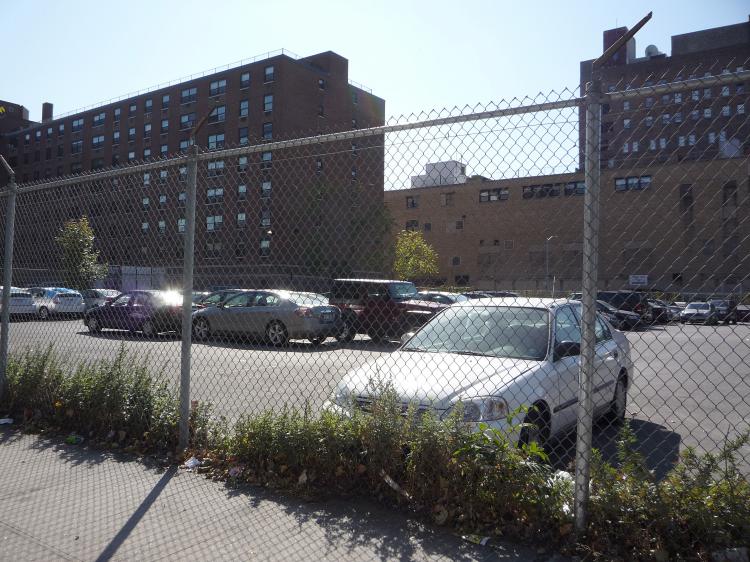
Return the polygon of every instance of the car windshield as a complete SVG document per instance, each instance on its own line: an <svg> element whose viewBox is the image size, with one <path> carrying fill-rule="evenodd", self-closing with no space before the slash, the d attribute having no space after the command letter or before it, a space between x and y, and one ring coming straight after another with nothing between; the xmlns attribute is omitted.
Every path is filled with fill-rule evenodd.
<svg viewBox="0 0 750 562"><path fill-rule="evenodd" d="M722 300L710 300L712 301L708 301L712 304L719 307L724 307L728 306L727 302Z"/></svg>
<svg viewBox="0 0 750 562"><path fill-rule="evenodd" d="M705 303L691 303L687 305L687 309L696 310L709 310L710 306L709 304Z"/></svg>
<svg viewBox="0 0 750 562"><path fill-rule="evenodd" d="M418 293L416 286L412 283L408 282L403 282L401 283L393 283L388 285L388 294L394 299L408 299L415 298Z"/></svg>
<svg viewBox="0 0 750 562"><path fill-rule="evenodd" d="M546 309L500 306L459 306L448 308L423 327L408 343L403 349L409 351L439 352L521 359L543 360L547 353L549 328L549 313Z"/></svg>
<svg viewBox="0 0 750 562"><path fill-rule="evenodd" d="M288 293L283 297L296 304L302 306L323 306L329 304L329 299L322 295L313 293Z"/></svg>

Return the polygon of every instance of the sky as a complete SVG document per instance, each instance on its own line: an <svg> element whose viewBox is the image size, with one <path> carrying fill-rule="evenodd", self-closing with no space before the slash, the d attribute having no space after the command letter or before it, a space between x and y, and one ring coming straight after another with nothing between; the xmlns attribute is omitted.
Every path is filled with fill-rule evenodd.
<svg viewBox="0 0 750 562"><path fill-rule="evenodd" d="M131 0L127 2L27 0L3 3L3 56L0 84L0 98L28 107L31 119L40 120L42 102L52 102L57 115L276 49L285 48L303 57L330 49L349 59L349 78L367 86L386 101L386 115L392 117L503 100L578 87L579 61L594 58L602 52L602 30L624 25L631 27L651 9L655 16L637 36L637 55L652 43L668 54L671 35L747 21L750 7L746 0L706 0L601 2L565 1L514 2L498 0L427 1L383 0L373 2L277 0L255 1Z"/></svg>

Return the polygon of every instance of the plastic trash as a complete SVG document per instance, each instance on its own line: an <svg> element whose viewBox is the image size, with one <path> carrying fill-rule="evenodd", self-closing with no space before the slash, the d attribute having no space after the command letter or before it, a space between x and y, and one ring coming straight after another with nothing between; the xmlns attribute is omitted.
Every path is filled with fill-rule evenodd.
<svg viewBox="0 0 750 562"><path fill-rule="evenodd" d="M186 461L185 462L183 466L184 466L188 469L193 469L198 467L201 463L201 461L195 457L192 457Z"/></svg>
<svg viewBox="0 0 750 562"><path fill-rule="evenodd" d="M14 423L14 420L11 418L3 418L1 419L0 420L0 425L9 425Z"/></svg>

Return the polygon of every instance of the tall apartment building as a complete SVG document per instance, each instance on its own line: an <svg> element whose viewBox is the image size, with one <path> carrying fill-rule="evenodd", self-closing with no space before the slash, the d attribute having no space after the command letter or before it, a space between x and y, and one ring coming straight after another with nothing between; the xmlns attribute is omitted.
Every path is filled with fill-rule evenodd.
<svg viewBox="0 0 750 562"><path fill-rule="evenodd" d="M600 288L621 289L645 282L648 287L674 291L750 291L750 125L746 113L750 83L737 83L730 86L707 86L684 92L638 98L603 106L601 155L602 169L600 204L601 216L599 278ZM410 189L385 191L385 200L397 229L419 229L440 255L440 278L448 283L482 288L545 290L554 280L557 291L579 290L581 278L584 177L582 157L579 170L569 174L491 180L477 175L448 185L425 174ZM607 92L750 70L750 22L674 36L670 56L649 45L644 56L637 58L633 39L602 70L602 85ZM628 30L621 28L604 32L604 51ZM581 62L581 95L591 74L591 61ZM429 169L455 169L454 162L429 164ZM579 147L584 147L583 112L580 112Z"/></svg>
<svg viewBox="0 0 750 562"><path fill-rule="evenodd" d="M348 80L348 61L336 53L326 52L298 59L284 53L59 118L53 116L51 104L44 104L42 122L30 122L25 107L0 100L0 151L15 170L18 183L52 179L59 176L169 157L187 151L193 126L204 116L209 117L194 141L203 149L213 150L381 125L384 121L384 101ZM243 271L284 271L302 274L323 273L326 268L365 269L357 253L340 238L352 235L351 228L358 228L358 237L371 238L361 227L362 215L382 206L383 176L383 142L375 136L356 142L323 143L302 149L284 149L207 162L199 173L196 224L196 272L224 267L236 277L225 284L246 282ZM185 197L185 166L129 177L106 185L83 182L51 192L44 190L20 196L16 222L16 270L55 269L54 238L65 220L87 215L92 223L103 259L111 264L136 267L173 267L176 278L181 264ZM314 238L332 243L323 265L309 263L309 240ZM221 284L213 278L205 284Z"/></svg>

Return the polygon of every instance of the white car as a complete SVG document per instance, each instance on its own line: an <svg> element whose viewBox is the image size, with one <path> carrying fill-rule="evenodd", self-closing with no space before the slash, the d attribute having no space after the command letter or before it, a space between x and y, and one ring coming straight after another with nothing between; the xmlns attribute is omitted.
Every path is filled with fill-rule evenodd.
<svg viewBox="0 0 750 562"><path fill-rule="evenodd" d="M33 316L37 314L37 308L32 295L24 289L15 287L11 287L10 302L9 311L11 316ZM0 298L0 312L2 309L2 302ZM0 286L0 296L4 287Z"/></svg>
<svg viewBox="0 0 750 562"><path fill-rule="evenodd" d="M85 310L84 300L79 292L70 289L53 287L35 287L27 290L33 295L37 309L37 314L40 320L44 320L56 315L82 316Z"/></svg>
<svg viewBox="0 0 750 562"><path fill-rule="evenodd" d="M103 306L107 303L112 301L121 294L121 291L109 289L87 289L82 292L82 296L84 300L85 310L88 310L94 307Z"/></svg>
<svg viewBox="0 0 750 562"><path fill-rule="evenodd" d="M565 300L513 298L496 298L455 304L434 317L396 351L349 372L340 382L325 408L346 415L356 408L368 410L374 398L386 387L396 393L404 411L411 407L418 412L431 410L443 420L461 403L464 421L474 424L484 422L489 426L506 432L511 442L543 442L552 435L560 433L575 425L577 416L580 339L580 303ZM623 420L634 370L628 340L597 315L596 334L597 339L593 393L595 414L611 414L614 420ZM522 421L529 423L520 431L515 431ZM514 416L510 428L506 417Z"/></svg>

